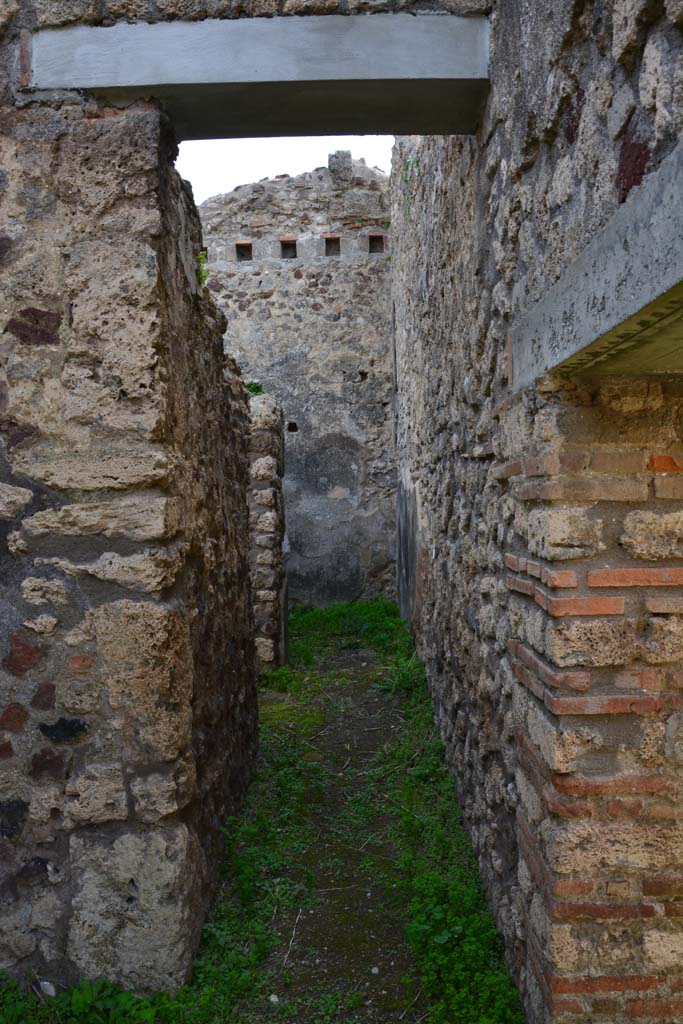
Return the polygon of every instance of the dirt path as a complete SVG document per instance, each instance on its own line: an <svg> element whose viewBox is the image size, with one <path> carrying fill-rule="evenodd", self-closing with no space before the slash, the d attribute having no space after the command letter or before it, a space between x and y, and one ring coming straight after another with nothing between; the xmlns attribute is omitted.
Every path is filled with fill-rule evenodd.
<svg viewBox="0 0 683 1024"><path fill-rule="evenodd" d="M254 1020L310 1022L341 1020L346 1024L416 1024L424 1013L417 990L407 980L412 961L404 937L405 913L398 896L396 855L386 838L387 806L382 797L382 767L376 764L378 754L394 741L401 724L400 701L380 688L382 673L370 651L348 651L323 663L319 671L323 685L306 700L306 728L297 727L297 702L287 695L262 691L262 721L286 722L291 713L290 729L305 734L303 758L321 767L321 782L308 794L306 827L313 829L314 839L290 869L292 883L305 885L312 897L311 903L276 914L274 923L281 940L268 965L273 972L267 1010Z"/></svg>

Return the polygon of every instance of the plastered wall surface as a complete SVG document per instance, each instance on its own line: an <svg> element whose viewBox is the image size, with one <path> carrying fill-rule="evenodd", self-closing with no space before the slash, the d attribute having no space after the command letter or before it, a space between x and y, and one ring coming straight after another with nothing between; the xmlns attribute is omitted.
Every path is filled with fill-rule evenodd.
<svg viewBox="0 0 683 1024"><path fill-rule="evenodd" d="M208 253L209 289L227 319L225 350L238 361L246 380L257 381L282 407L284 414L285 459L284 496L287 513L287 572L290 599L313 606L395 592L396 479L392 427L393 374L390 335L389 286L388 179L342 152L330 158L330 165L302 175L265 180L206 201L200 208Z"/></svg>
<svg viewBox="0 0 683 1024"><path fill-rule="evenodd" d="M683 892L680 730L683 640L683 469L681 385L675 379L587 380L546 378L512 396L506 345L509 325L543 295L638 185L674 147L683 129L682 5L677 2L499 2L493 15L492 94L477 139L401 139L392 178L393 288L398 386L400 599L416 630L464 813L477 850L486 887L531 1024L683 1020L683 940L679 898Z"/></svg>

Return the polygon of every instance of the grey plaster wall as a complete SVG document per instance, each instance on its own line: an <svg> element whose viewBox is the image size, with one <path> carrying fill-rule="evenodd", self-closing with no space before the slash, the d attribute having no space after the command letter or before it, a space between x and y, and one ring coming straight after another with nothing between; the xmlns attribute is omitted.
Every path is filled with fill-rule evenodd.
<svg viewBox="0 0 683 1024"><path fill-rule="evenodd" d="M395 592L395 466L392 431L392 376L389 305L389 221L386 176L338 153L328 167L295 177L286 176L244 186L200 206L210 271L209 287L227 318L225 348L239 362L246 379L256 380L284 408L286 448L284 490L287 515L289 599L316 605ZM282 240L296 240L296 258L282 258ZM338 238L339 255L326 255L326 234ZM251 259L238 259L236 245L251 246ZM369 252L371 235L376 239L385 252Z"/></svg>

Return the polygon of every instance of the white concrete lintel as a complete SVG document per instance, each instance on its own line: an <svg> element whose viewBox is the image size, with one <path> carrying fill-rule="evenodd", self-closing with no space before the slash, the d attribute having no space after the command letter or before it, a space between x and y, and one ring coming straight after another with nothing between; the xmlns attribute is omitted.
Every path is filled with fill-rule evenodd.
<svg viewBox="0 0 683 1024"><path fill-rule="evenodd" d="M520 390L549 371L582 376L683 377L683 203L680 196L683 177L683 142L679 143L658 168L646 176L571 266L567 268L538 303L513 316L510 331L514 391Z"/></svg>
<svg viewBox="0 0 683 1024"><path fill-rule="evenodd" d="M273 102L280 110L282 126L294 125L313 134L346 130L471 132L476 129L488 87L489 27L488 18L427 14L377 14L373 15L285 17L181 22L119 24L109 27L80 26L38 31L32 38L30 87L34 89L75 89L110 95L150 95L166 102L179 119L182 137L207 137L205 131L240 125L240 111L220 109L237 103L243 108L242 133L247 135ZM262 134L271 134L267 122ZM277 122L277 110L270 117Z"/></svg>

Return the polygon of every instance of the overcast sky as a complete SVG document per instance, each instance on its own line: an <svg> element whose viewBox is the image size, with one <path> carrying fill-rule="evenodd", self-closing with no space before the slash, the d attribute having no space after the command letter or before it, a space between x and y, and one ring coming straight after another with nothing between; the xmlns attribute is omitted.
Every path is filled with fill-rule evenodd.
<svg viewBox="0 0 683 1024"><path fill-rule="evenodd" d="M192 141L182 143L176 166L182 176L191 182L196 203L200 203L209 197L230 191L237 186L280 174L298 174L327 164L328 154L342 149L351 150L354 158L364 157L369 166L378 166L388 174L391 169L391 152L394 136L326 136L319 137Z"/></svg>

